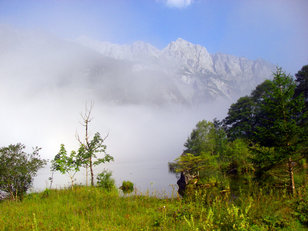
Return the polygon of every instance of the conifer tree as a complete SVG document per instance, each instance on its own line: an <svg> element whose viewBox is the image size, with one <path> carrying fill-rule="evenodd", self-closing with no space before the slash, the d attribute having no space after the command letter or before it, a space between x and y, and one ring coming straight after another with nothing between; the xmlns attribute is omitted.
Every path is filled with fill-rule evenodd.
<svg viewBox="0 0 308 231"><path fill-rule="evenodd" d="M269 170L278 164L286 162L288 167L290 192L295 194L294 173L293 169L294 163L302 157L299 152L299 146L303 141L302 137L304 137L304 128L300 126L299 122L303 119L304 101L302 97L298 97L294 98L294 93L296 85L293 79L279 68L278 67L273 80L271 91L264 95L260 104L260 108L262 115L259 119L259 123L257 127L254 139L259 146L254 150L257 150L254 161L259 167L260 172Z"/></svg>

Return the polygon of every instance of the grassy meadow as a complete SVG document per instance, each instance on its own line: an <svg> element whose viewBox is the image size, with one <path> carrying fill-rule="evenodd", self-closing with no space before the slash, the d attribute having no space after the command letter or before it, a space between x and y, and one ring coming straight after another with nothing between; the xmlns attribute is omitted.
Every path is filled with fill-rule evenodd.
<svg viewBox="0 0 308 231"><path fill-rule="evenodd" d="M145 195L137 195L133 193L129 195L121 195L115 190L108 192L98 187L77 186L73 188L45 190L44 192L27 194L22 201L0 201L0 230L83 230L202 230L307 230L307 189L301 188L297 197L292 199L286 192L260 191L235 197L227 192L223 194L218 191L208 189L201 192L196 192L192 195L184 199L179 197L167 198Z"/></svg>

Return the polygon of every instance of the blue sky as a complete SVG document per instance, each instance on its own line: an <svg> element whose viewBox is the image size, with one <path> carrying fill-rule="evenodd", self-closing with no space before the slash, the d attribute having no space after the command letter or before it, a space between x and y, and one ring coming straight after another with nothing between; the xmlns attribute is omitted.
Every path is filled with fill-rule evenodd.
<svg viewBox="0 0 308 231"><path fill-rule="evenodd" d="M64 38L73 39L80 36L87 36L94 39L108 41L121 44L125 44L140 40L150 43L159 48L163 48L170 42L180 37L193 43L199 44L206 47L210 53L220 52L254 59L261 58L283 67L286 71L295 74L303 65L308 64L308 0L302 0L161 0L0 0L0 23L21 29L45 32Z"/></svg>

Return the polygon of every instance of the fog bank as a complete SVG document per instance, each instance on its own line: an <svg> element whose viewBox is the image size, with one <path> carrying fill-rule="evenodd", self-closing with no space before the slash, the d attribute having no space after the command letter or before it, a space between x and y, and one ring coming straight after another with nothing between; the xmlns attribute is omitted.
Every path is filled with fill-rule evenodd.
<svg viewBox="0 0 308 231"><path fill-rule="evenodd" d="M94 102L92 113L93 120L90 124L90 135L100 131L103 136L109 134L107 141L107 152L114 156L115 162L107 165L106 168L111 169L118 185L124 180L132 180L140 190L146 190L153 183L159 190L176 183L175 176L168 173L168 162L172 161L182 153L185 141L198 121L204 119L211 120L215 117L221 118L225 115L230 102L219 100L205 104L190 105L182 101L167 101L161 94L161 89L175 93L172 81L159 73L142 71L142 75L132 76L130 63L111 59L70 42L64 41L45 35L22 33L11 28L0 27L0 106L2 110L0 117L2 123L0 135L0 147L20 142L26 145L30 153L32 147L38 146L42 148L40 153L42 158L50 160L56 155L62 143L66 145L67 150L78 149L78 143L75 137L77 132L82 138L84 133L80 113L85 112L85 105ZM47 167L39 172L34 184L34 189L42 189L48 186L49 169ZM69 179L58 174L54 182L54 187L62 187L68 185ZM85 184L85 180L81 174L77 181ZM103 166L95 171L100 172Z"/></svg>

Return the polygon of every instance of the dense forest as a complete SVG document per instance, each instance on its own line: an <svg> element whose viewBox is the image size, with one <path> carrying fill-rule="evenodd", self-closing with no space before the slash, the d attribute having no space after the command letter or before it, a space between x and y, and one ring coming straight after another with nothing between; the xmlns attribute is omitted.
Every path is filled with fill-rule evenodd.
<svg viewBox="0 0 308 231"><path fill-rule="evenodd" d="M308 77L308 66L304 66L296 75L296 80L278 68L273 75L273 80L267 80L256 87L249 96L240 97L229 109L227 116L221 122L216 119L212 122L203 120L198 123L185 144L184 152L175 162L169 163L170 171L182 174L178 183L180 188L179 193L184 196L186 191L206 187L215 187L224 190L229 190L235 195L240 188L247 188L253 183L258 183L258 187L272 187L278 189L287 188L288 192L295 196L297 187L302 187L306 182L307 140L308 131L307 123L308 89L307 85Z"/></svg>
<svg viewBox="0 0 308 231"><path fill-rule="evenodd" d="M273 79L264 81L253 90L250 95L241 97L230 108L225 119L209 121L203 120L197 123L184 145L185 149L174 162L169 163L169 170L179 176L178 184L179 188L178 193L172 197L141 195L134 193L133 182L124 181L121 187L122 193L116 188L110 172L103 172L96 177L98 183L94 183L93 166L112 161L113 157L106 153L105 139L97 132L91 140L88 134L88 126L91 120L89 109L83 116L83 124L85 128L84 140L77 137L80 145L78 150L68 154L63 144L59 152L52 161L52 171L58 171L71 177L71 187L66 189L47 189L43 192L26 194L38 170L46 164L39 156L37 147L30 155L24 152L25 146L20 144L0 148L0 192L7 196L7 200L2 200L0 204L0 230L164 230L307 230L308 224L307 162L308 152L308 64L293 77L287 74L279 67L273 75ZM74 182L74 174L83 167L90 171L91 186L78 186Z"/></svg>

